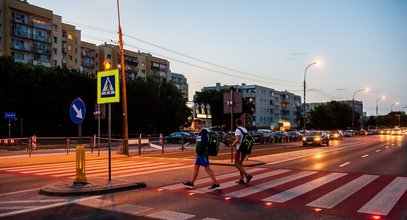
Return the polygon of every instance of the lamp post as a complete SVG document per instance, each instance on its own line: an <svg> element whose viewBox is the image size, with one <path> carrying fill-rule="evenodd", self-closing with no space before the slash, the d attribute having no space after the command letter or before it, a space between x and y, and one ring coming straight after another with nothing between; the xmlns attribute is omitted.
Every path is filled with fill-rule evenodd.
<svg viewBox="0 0 407 220"><path fill-rule="evenodd" d="M352 130L354 130L354 117L355 109L354 104L355 106L355 100L354 100L356 93L367 90L366 88L362 89L361 89L354 92L352 100Z"/></svg>
<svg viewBox="0 0 407 220"><path fill-rule="evenodd" d="M318 64L318 62L316 61L312 63L307 66L304 72L304 80L303 84L304 90L304 96L303 113L303 129L305 135L306 127L306 73L308 68L313 65Z"/></svg>
<svg viewBox="0 0 407 220"><path fill-rule="evenodd" d="M376 117L378 117L378 101L382 99L383 99L387 98L384 96L380 96L382 97L377 98L376 103Z"/></svg>
<svg viewBox="0 0 407 220"><path fill-rule="evenodd" d="M399 102L396 102L392 104L391 107L391 112L393 112L393 106L395 105L399 105Z"/></svg>

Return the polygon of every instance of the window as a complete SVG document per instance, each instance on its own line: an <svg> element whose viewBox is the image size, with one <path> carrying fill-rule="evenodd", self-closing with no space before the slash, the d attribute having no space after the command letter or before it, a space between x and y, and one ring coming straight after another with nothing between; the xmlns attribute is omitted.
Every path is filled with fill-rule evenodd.
<svg viewBox="0 0 407 220"><path fill-rule="evenodd" d="M73 38L72 39L72 34L68 33L67 35L67 39L72 40Z"/></svg>
<svg viewBox="0 0 407 220"><path fill-rule="evenodd" d="M69 62L70 61L74 60L73 59L73 58L70 54L68 57Z"/></svg>
<svg viewBox="0 0 407 220"><path fill-rule="evenodd" d="M53 65L56 66L57 66L57 60L53 60Z"/></svg>
<svg viewBox="0 0 407 220"><path fill-rule="evenodd" d="M68 45L68 51L71 51L72 50L72 46L70 45Z"/></svg>
<svg viewBox="0 0 407 220"><path fill-rule="evenodd" d="M112 55L111 54L107 54L107 59L111 59L112 57Z"/></svg>
<svg viewBox="0 0 407 220"><path fill-rule="evenodd" d="M77 65L77 58L75 58L75 62Z"/></svg>
<svg viewBox="0 0 407 220"><path fill-rule="evenodd" d="M56 55L57 53L57 48L53 48L53 54Z"/></svg>
<svg viewBox="0 0 407 220"><path fill-rule="evenodd" d="M53 38L53 42L56 43L57 43L57 37L54 36Z"/></svg>

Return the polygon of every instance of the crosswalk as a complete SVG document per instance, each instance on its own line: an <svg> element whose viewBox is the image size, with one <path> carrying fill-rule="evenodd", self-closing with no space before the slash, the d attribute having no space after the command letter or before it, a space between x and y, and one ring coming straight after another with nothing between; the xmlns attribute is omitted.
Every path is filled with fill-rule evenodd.
<svg viewBox="0 0 407 220"><path fill-rule="evenodd" d="M195 189L190 189L186 188L180 183L164 186L159 188L159 192L164 192L182 194L186 196L193 196L225 200L226 202L243 200L275 207L288 207L308 211L312 211L316 209L321 210L328 214L345 215L360 218L366 218L366 216L386 216L386 219L399 219L401 214L406 211L407 203L407 177L386 175L380 175L353 173L321 171L312 171L266 168L253 168L247 171L254 176L251 182L244 185L240 185L235 182L239 176L238 172L229 173L217 176L216 177L221 186L220 190L209 190L208 187L211 183L211 178L206 178L198 179L195 183Z"/></svg>
<svg viewBox="0 0 407 220"><path fill-rule="evenodd" d="M111 163L112 177L118 178L123 177L133 176L156 173L160 172L180 169L190 167L193 165L187 165L179 163L161 162L133 161L135 160L113 160ZM39 165L24 166L7 168L0 168L0 172L12 173L22 175L43 177L60 178L62 179L67 178L74 178L76 175L76 162L66 162L62 163ZM106 160L91 160L86 162L86 177L108 177L108 164Z"/></svg>

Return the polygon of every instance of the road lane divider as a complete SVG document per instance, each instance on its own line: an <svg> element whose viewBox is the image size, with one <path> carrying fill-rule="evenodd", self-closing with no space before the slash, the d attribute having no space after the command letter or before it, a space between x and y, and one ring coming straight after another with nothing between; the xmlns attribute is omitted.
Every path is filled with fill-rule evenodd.
<svg viewBox="0 0 407 220"><path fill-rule="evenodd" d="M376 152L380 152L382 150L379 149L377 150L376 151Z"/></svg>
<svg viewBox="0 0 407 220"><path fill-rule="evenodd" d="M350 162L346 162L346 163L339 165L339 167L343 167L349 164L350 164Z"/></svg>
<svg viewBox="0 0 407 220"><path fill-rule="evenodd" d="M369 156L367 153L366 155L364 155L360 158L364 158Z"/></svg>

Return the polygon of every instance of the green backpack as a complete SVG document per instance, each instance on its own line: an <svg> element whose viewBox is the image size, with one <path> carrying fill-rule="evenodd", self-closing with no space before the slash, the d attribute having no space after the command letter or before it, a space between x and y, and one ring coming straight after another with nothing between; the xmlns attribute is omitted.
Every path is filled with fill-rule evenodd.
<svg viewBox="0 0 407 220"><path fill-rule="evenodd" d="M209 133L209 143L208 152L209 156L217 156L219 149L219 140L211 135Z"/></svg>

